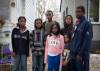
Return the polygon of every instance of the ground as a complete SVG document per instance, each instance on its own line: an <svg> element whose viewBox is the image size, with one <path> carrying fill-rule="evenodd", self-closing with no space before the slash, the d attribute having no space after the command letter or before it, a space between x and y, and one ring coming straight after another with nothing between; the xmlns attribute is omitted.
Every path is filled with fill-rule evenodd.
<svg viewBox="0 0 100 71"><path fill-rule="evenodd" d="M100 71L100 54L91 54L90 57L90 71ZM31 56L28 60L28 71L32 71L32 66L31 61L32 63L31 58Z"/></svg>

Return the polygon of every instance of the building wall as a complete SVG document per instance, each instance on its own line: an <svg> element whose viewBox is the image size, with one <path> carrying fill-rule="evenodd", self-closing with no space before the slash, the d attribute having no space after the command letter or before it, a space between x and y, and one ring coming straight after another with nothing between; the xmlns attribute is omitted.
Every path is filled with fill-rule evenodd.
<svg viewBox="0 0 100 71"><path fill-rule="evenodd" d="M37 0L15 0L15 4L16 2L15 7L10 7L11 11L10 10L11 13L10 18L11 16L10 20L11 18L11 22L16 24L18 21L17 21L19 16L25 16L27 20L27 21L26 25L29 30L35 29L34 28L34 20L37 16L37 12L36 8Z"/></svg>
<svg viewBox="0 0 100 71"><path fill-rule="evenodd" d="M9 19L10 15L10 7L9 9L10 0L0 0L0 16L2 16L7 19Z"/></svg>
<svg viewBox="0 0 100 71"><path fill-rule="evenodd" d="M75 0L62 0L61 9L62 21L63 24L64 14L65 16L68 15L72 15L74 19L75 17L75 12L74 14L75 10ZM64 13L65 11L65 15Z"/></svg>
<svg viewBox="0 0 100 71"><path fill-rule="evenodd" d="M100 24L93 24L93 33L94 37L93 40L100 41Z"/></svg>
<svg viewBox="0 0 100 71"><path fill-rule="evenodd" d="M36 17L37 19L37 12L36 8L37 0L26 0L25 5L25 16L27 19L27 26L29 30L33 30L34 28L34 21Z"/></svg>
<svg viewBox="0 0 100 71"><path fill-rule="evenodd" d="M83 5L85 7L86 11L86 15L85 15L87 18L87 11L88 13L87 6L87 0L62 0L61 8L62 20L63 22L63 12L66 11L67 6L68 8L68 14L72 15L75 20L75 8L80 5ZM93 26L93 47L100 47L100 31L99 33L100 27L100 0L99 1L99 22L92 22ZM65 15L66 15L66 14L65 13Z"/></svg>

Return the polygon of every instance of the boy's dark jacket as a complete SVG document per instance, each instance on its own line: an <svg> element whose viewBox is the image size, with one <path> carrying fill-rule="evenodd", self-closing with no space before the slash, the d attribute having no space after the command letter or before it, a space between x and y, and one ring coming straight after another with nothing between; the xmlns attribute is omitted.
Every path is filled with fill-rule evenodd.
<svg viewBox="0 0 100 71"><path fill-rule="evenodd" d="M82 56L82 54L86 53L84 52L89 52L91 45L91 43L93 35L92 28L92 24L86 20L84 16L83 16L80 21L81 22L77 25L77 29L74 31L74 35L72 39L70 51L70 54L75 56L78 55Z"/></svg>
<svg viewBox="0 0 100 71"><path fill-rule="evenodd" d="M20 31L18 27L16 28L14 28L12 32L12 44L13 52L15 52L15 54L26 54L24 55L29 56L29 32L30 31L26 30L22 33Z"/></svg>

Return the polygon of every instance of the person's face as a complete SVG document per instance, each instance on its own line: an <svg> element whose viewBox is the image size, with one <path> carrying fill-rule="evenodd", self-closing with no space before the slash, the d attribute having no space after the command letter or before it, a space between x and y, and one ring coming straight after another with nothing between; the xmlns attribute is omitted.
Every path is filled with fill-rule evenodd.
<svg viewBox="0 0 100 71"><path fill-rule="evenodd" d="M76 9L76 18L80 19L84 14L81 9Z"/></svg>
<svg viewBox="0 0 100 71"><path fill-rule="evenodd" d="M58 32L58 28L57 25L54 25L52 29L53 34L54 33L57 33Z"/></svg>
<svg viewBox="0 0 100 71"><path fill-rule="evenodd" d="M70 25L72 22L72 18L69 16L68 16L65 21L66 23L66 24Z"/></svg>
<svg viewBox="0 0 100 71"><path fill-rule="evenodd" d="M64 35L64 37L65 43L69 42L69 40L68 35Z"/></svg>
<svg viewBox="0 0 100 71"><path fill-rule="evenodd" d="M40 20L38 20L37 22L36 20L36 25L37 29L40 29L42 25L42 24Z"/></svg>
<svg viewBox="0 0 100 71"><path fill-rule="evenodd" d="M26 21L24 18L21 18L19 21L19 26L24 27L25 27Z"/></svg>
<svg viewBox="0 0 100 71"><path fill-rule="evenodd" d="M46 18L49 20L51 20L53 16L52 12L48 12L46 15Z"/></svg>

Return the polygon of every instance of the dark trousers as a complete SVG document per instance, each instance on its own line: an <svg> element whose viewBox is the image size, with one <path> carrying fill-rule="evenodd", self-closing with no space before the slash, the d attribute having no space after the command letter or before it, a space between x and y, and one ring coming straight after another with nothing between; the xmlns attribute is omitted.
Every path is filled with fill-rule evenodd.
<svg viewBox="0 0 100 71"><path fill-rule="evenodd" d="M77 62L76 58L72 59L71 60L71 71L89 71L89 54L90 53L86 52L84 53L83 53L82 57L82 61L81 62Z"/></svg>

